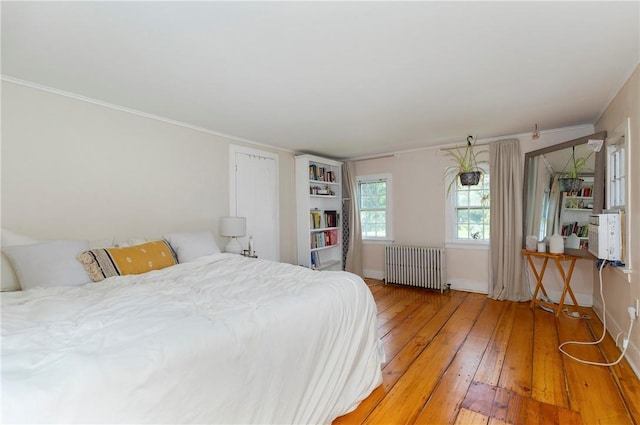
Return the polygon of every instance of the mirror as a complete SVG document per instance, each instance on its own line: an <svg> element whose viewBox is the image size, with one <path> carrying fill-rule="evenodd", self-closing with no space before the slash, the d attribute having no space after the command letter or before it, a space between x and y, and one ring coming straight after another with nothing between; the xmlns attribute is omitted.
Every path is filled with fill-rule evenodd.
<svg viewBox="0 0 640 425"><path fill-rule="evenodd" d="M526 242L526 236L533 235L541 240L552 235L556 230L565 237L565 253L589 258L587 231L589 214L601 213L603 207L606 152L604 142L607 132L601 132L530 152L525 155L523 195L523 249ZM584 161L583 167L578 167L578 177L583 181L577 186L567 186L563 178L575 163L579 164ZM603 140L601 147L596 153L596 146L588 140Z"/></svg>

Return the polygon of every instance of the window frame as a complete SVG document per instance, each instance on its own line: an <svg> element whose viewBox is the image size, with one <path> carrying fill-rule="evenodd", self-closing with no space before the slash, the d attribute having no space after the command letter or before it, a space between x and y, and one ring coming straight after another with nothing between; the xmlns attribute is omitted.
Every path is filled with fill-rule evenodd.
<svg viewBox="0 0 640 425"><path fill-rule="evenodd" d="M385 217L385 228L386 236L382 237L377 237L365 236L364 232L362 232L361 238L363 242L385 242L383 243L393 242L393 207L393 194L392 175L389 173L384 173L382 174L374 174L358 176L356 178L357 192L357 203L359 211L362 212L361 203L361 183L373 183L382 181L386 181L386 194ZM362 228L362 214L359 218Z"/></svg>
<svg viewBox="0 0 640 425"><path fill-rule="evenodd" d="M457 203L458 191L461 187L458 181L448 195L444 194L447 198L445 215L446 229L446 233L445 237L446 245L464 246L465 245L475 247L484 247L488 248L490 244L490 229L486 239L466 239L458 238L457 226L458 222L457 221L458 217L457 213L458 209ZM481 179L484 179L486 174L490 176L490 170L488 166L482 166L484 174ZM489 205L486 209L490 211L490 202ZM492 221L489 218L489 227ZM489 198L491 195L489 187Z"/></svg>

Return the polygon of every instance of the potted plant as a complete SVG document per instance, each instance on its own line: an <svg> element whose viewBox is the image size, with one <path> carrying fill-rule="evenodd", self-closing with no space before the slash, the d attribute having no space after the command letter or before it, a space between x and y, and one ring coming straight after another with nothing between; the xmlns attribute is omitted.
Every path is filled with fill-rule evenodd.
<svg viewBox="0 0 640 425"><path fill-rule="evenodd" d="M457 148L449 150L445 153L456 164L448 167L445 171L445 178L449 180L449 184L447 190L447 195L458 179L463 186L473 186L478 184L484 172L480 165L488 163L483 160L478 160L479 155L488 151L484 150L475 152L474 147L477 139L469 135L467 138L467 145L463 148Z"/></svg>
<svg viewBox="0 0 640 425"><path fill-rule="evenodd" d="M584 180L579 177L585 170L587 162L592 155L593 151L589 153L586 157L575 158L575 147L574 145L571 157L565 167L565 169L569 166L568 170L558 179L559 189L562 192L577 192L579 191Z"/></svg>

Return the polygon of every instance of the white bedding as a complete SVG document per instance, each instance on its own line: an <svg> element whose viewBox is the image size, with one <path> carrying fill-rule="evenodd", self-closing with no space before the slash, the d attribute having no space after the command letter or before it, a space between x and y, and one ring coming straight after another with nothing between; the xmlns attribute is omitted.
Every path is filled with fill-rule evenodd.
<svg viewBox="0 0 640 425"><path fill-rule="evenodd" d="M58 287L2 294L2 353L1 374L3 422L200 423L327 423L353 409L382 381L380 367L385 358L377 337L376 308L371 293L359 277L346 272L316 272L301 267L227 254L218 254L144 275L117 277L79 287Z"/></svg>

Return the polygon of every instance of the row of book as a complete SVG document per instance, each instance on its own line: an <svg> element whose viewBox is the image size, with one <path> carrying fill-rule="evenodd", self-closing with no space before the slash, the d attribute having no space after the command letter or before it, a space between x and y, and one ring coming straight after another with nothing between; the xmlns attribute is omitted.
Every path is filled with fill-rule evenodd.
<svg viewBox="0 0 640 425"><path fill-rule="evenodd" d="M316 251L312 251L311 254L311 261L310 266L311 264L311 269L319 269L321 266L320 261L320 257L318 252Z"/></svg>
<svg viewBox="0 0 640 425"><path fill-rule="evenodd" d="M581 190L577 191L568 192L567 191L566 196L571 196L588 197L592 197L593 195L593 188L589 186L586 186L581 188Z"/></svg>
<svg viewBox="0 0 640 425"><path fill-rule="evenodd" d="M579 224L578 222L574 222L563 225L562 230L562 236L569 236L574 233L579 237L588 237L588 224Z"/></svg>
<svg viewBox="0 0 640 425"><path fill-rule="evenodd" d="M321 232L313 233L311 236L311 249L321 248L338 244L338 233L335 229Z"/></svg>
<svg viewBox="0 0 640 425"><path fill-rule="evenodd" d="M335 172L330 170L325 167L320 166L316 164L309 164L309 179L315 181L336 182L336 177Z"/></svg>
<svg viewBox="0 0 640 425"><path fill-rule="evenodd" d="M319 210L315 209L310 211L310 221L311 229L318 229L328 227L337 227L338 219L339 217L337 211L333 210L326 210L323 212Z"/></svg>
<svg viewBox="0 0 640 425"><path fill-rule="evenodd" d="M323 187L313 185L311 186L310 187L310 194L312 195L331 196L335 196L335 191L334 191L327 186Z"/></svg>

